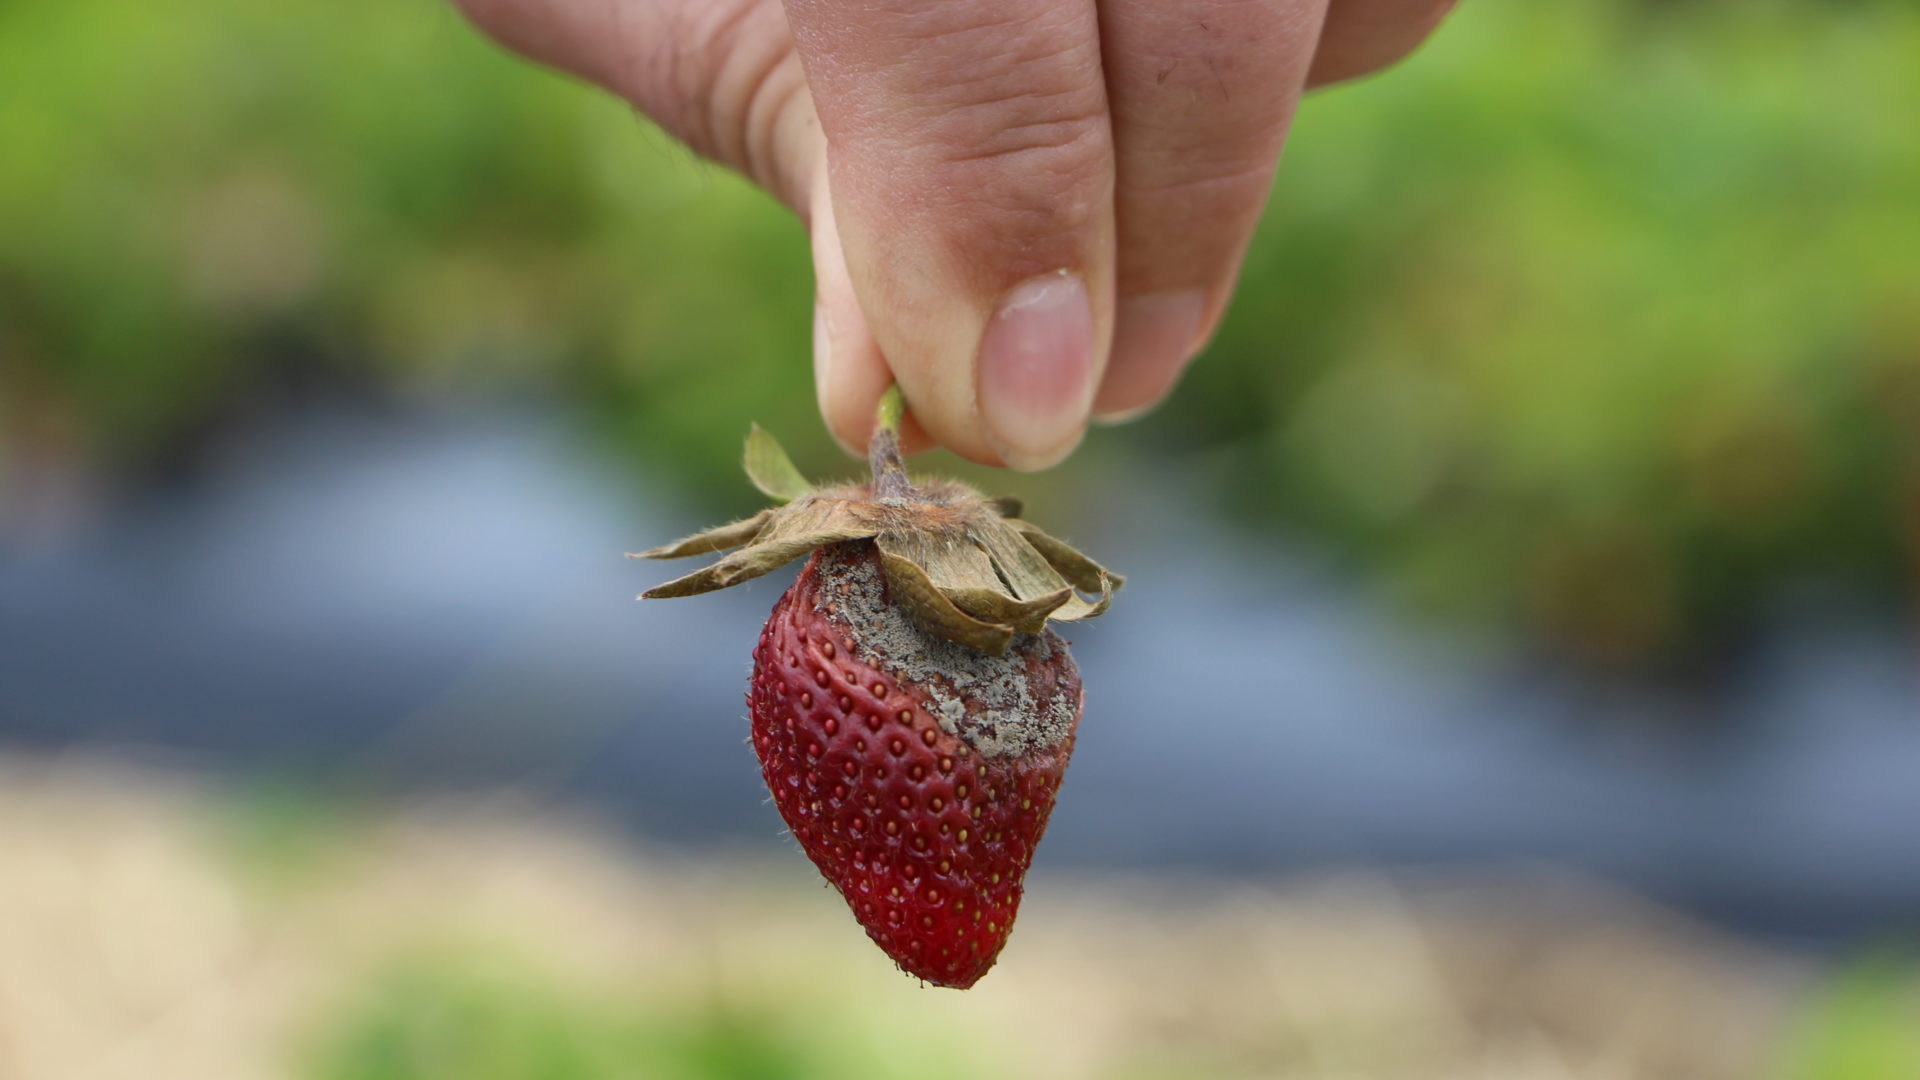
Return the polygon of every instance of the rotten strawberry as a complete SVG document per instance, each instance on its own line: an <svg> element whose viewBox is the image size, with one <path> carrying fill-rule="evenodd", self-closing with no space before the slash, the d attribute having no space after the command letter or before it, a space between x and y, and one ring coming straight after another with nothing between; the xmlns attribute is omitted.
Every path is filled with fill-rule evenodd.
<svg viewBox="0 0 1920 1080"><path fill-rule="evenodd" d="M841 894L872 939L907 972L937 985L966 988L993 966L1018 912L1026 870L1055 803L1082 711L1082 684L1065 644L1046 623L1090 618L1103 612L1121 579L1016 516L1019 508L947 481L911 481L900 461L896 434L901 408L897 390L889 392L874 441L872 483L814 489L758 428L748 438L747 467L757 486L786 505L642 555L663 559L739 548L709 567L643 594L648 597L689 596L745 581L809 554L807 565L775 607L756 648L749 699L753 745L778 809L803 849Z"/></svg>

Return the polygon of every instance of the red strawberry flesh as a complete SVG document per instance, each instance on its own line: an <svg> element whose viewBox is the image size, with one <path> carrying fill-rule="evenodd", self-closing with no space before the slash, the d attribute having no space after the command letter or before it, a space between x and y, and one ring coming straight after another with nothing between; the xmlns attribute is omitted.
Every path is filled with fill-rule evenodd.
<svg viewBox="0 0 1920 1080"><path fill-rule="evenodd" d="M1020 636L1004 657L991 657L924 633L891 602L872 542L858 541L821 547L774 609L757 645L750 697L754 745L776 805L805 852L844 897L873 940L907 972L938 986L968 988L992 966L1005 942L1020 905L1023 880L1067 767L1081 710L1081 684L1065 645L1053 632Z"/></svg>

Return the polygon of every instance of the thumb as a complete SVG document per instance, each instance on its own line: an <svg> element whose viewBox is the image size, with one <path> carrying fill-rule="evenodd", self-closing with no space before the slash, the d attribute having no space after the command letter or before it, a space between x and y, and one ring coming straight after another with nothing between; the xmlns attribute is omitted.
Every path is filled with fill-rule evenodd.
<svg viewBox="0 0 1920 1080"><path fill-rule="evenodd" d="M918 421L932 438L974 461L1026 468L1046 467L1068 454L1082 436L1111 335L1114 248L1112 154L1093 0L977 0L966 4L890 5L851 0L785 0L827 143L826 200L814 226L826 351L824 398L867 405L884 385L871 357L883 354ZM865 324L843 309L833 275L843 270ZM835 421L843 440L863 429ZM842 259L829 259L829 241L838 241Z"/></svg>

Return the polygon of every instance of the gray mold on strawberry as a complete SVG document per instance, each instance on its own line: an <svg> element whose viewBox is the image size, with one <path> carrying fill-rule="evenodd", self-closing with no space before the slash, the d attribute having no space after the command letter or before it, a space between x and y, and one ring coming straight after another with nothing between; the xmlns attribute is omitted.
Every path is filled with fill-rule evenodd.
<svg viewBox="0 0 1920 1080"><path fill-rule="evenodd" d="M819 579L815 597L823 612L844 627L860 659L910 685L920 687L929 699L928 710L944 730L988 758L1017 757L1058 746L1072 733L1078 709L1078 689L1061 678L1055 658L1071 666L1064 643L1048 629L1039 634L1018 634L1002 656L987 655L930 634L912 621L887 596L886 583L871 544L862 540L823 549L816 567Z"/></svg>
<svg viewBox="0 0 1920 1080"><path fill-rule="evenodd" d="M872 482L817 489L803 478L770 437L756 428L748 440L746 465L756 486L783 505L643 554L655 559L730 552L707 567L644 593L649 598L693 595L745 582L807 555L811 559L774 608L761 634L748 694L753 746L777 808L801 848L841 894L869 936L904 970L935 985L967 988L994 965L1018 913L1026 870L1047 823L1074 747L1083 698L1077 667L1048 622L1088 619L1104 612L1122 579L1020 518L1017 502L989 499L952 481L912 481L901 462L896 435L903 406L897 388L884 398L871 450Z"/></svg>

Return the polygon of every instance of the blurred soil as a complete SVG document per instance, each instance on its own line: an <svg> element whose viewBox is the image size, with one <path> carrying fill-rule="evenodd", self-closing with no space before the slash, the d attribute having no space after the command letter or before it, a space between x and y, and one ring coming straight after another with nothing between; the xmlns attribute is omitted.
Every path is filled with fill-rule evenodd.
<svg viewBox="0 0 1920 1080"><path fill-rule="evenodd" d="M1360 873L1249 883L1039 876L1001 967L967 995L921 987L891 969L797 855L773 861L660 855L581 819L510 798L424 803L345 813L214 793L179 774L96 758L0 758L0 1076L10 1080L236 1080L301 1075L340 1014L395 967L421 955L502 957L581 998L641 1011L716 1002L747 1015L821 1016L884 1064L913 1046L946 1047L947 1062L980 1076L1075 1078L1228 1077L1746 1080L1775 1056L1814 974L1804 961L1723 936L1602 886L1537 873L1471 881L1392 882ZM922 1075L902 1056L898 1075Z"/></svg>

